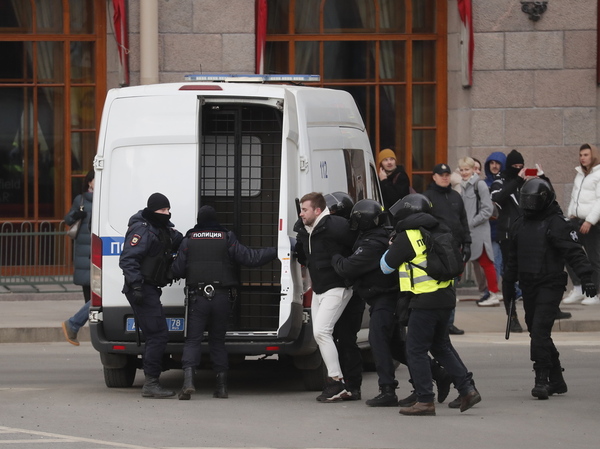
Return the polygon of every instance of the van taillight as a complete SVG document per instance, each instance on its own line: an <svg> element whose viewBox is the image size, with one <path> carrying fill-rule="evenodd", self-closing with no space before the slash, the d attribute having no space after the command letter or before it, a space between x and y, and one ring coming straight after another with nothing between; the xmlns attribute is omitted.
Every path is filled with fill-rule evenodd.
<svg viewBox="0 0 600 449"><path fill-rule="evenodd" d="M92 307L102 307L102 288L101 284L102 274L102 242L101 238L94 234L92 234L91 251L91 303Z"/></svg>
<svg viewBox="0 0 600 449"><path fill-rule="evenodd" d="M303 307L306 308L310 308L312 303L313 292L312 288L309 288L303 295Z"/></svg>

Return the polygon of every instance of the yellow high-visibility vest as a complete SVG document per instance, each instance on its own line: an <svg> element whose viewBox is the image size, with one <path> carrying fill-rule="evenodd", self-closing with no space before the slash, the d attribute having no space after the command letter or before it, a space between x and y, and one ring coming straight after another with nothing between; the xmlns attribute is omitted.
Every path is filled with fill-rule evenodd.
<svg viewBox="0 0 600 449"><path fill-rule="evenodd" d="M433 292L447 287L453 284L454 280L444 281L439 281L432 278L426 273L425 269L427 265L426 260L426 248L424 240L420 230L415 229L405 231L414 251L416 255L414 259L409 262L402 263L399 268L399 280L400 290L404 292L411 292L415 294L420 294Z"/></svg>

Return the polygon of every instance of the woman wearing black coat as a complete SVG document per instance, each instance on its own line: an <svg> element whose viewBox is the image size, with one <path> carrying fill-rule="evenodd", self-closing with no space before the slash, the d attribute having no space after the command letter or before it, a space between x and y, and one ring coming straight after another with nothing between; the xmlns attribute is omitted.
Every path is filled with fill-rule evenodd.
<svg viewBox="0 0 600 449"><path fill-rule="evenodd" d="M65 217L64 220L67 225L72 226L77 220L82 219L81 224L76 238L74 241L74 274L73 281L75 285L81 285L82 287L85 304L75 315L62 323L63 332L68 342L76 346L80 346L77 337L78 330L88 321L89 307L89 301L91 296L90 285L91 228L91 220L95 170L90 170L86 175L84 180L82 193L76 196L69 211Z"/></svg>

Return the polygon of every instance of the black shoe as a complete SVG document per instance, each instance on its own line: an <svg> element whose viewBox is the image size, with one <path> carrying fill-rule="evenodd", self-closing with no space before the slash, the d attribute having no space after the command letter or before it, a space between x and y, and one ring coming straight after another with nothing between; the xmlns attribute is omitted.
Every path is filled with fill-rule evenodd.
<svg viewBox="0 0 600 449"><path fill-rule="evenodd" d="M458 328L453 324L452 323L449 327L449 334L452 335L462 335L466 332L463 330Z"/></svg>
<svg viewBox="0 0 600 449"><path fill-rule="evenodd" d="M453 409L460 408L461 402L461 398L459 395L456 399L448 403L448 407Z"/></svg>
<svg viewBox="0 0 600 449"><path fill-rule="evenodd" d="M398 398L395 392L396 387L393 385L381 385L380 388L380 394L375 397L371 399L366 401L366 405L373 407L396 407L398 404Z"/></svg>
<svg viewBox="0 0 600 449"><path fill-rule="evenodd" d="M572 314L568 312L564 312L560 310L559 310L558 314L556 318L557 319L568 319L572 317Z"/></svg>
<svg viewBox="0 0 600 449"><path fill-rule="evenodd" d="M329 403L342 401L342 397L349 393L346 391L344 382L339 380L335 380L331 378L327 378L325 387L323 391L316 399L319 402L324 402Z"/></svg>
<svg viewBox="0 0 600 449"><path fill-rule="evenodd" d="M164 388L160 385L158 377L153 377L146 375L144 384L142 388L142 396L150 398L165 398L174 396L175 392Z"/></svg>
<svg viewBox="0 0 600 449"><path fill-rule="evenodd" d="M463 412L469 409L473 406L480 402L481 402L481 397L476 389L474 389L465 395L460 397L461 402L459 407L461 412Z"/></svg>
<svg viewBox="0 0 600 449"><path fill-rule="evenodd" d="M361 390L359 389L346 389L346 392L341 394L341 399L344 401L356 401L361 400Z"/></svg>
<svg viewBox="0 0 600 449"><path fill-rule="evenodd" d="M414 405L417 401L417 396L415 392L416 391L412 391L410 395L405 398L398 401L398 406L403 407L410 407Z"/></svg>

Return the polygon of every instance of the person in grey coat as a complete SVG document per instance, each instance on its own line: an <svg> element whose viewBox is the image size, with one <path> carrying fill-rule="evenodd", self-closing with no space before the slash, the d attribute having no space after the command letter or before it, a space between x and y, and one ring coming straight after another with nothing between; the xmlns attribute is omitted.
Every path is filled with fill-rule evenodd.
<svg viewBox="0 0 600 449"><path fill-rule="evenodd" d="M91 220L95 170L90 170L86 175L83 184L83 192L75 197L71 207L64 220L67 225L72 226L77 220L82 219L81 224L76 238L74 241L74 268L73 284L82 286L83 294L85 303L75 315L62 323L63 332L67 341L75 346L79 346L77 335L80 328L84 326L88 319L91 293L90 286L91 229Z"/></svg>
<svg viewBox="0 0 600 449"><path fill-rule="evenodd" d="M461 184L462 190L461 194L466 212L472 242L470 260L478 262L483 270L486 278L490 295L486 300L477 302L477 306L500 306L500 297L497 276L493 262L494 258L489 220L493 211L493 207L488 186L474 171L475 162L471 157L465 157L458 160L460 174L462 179Z"/></svg>

